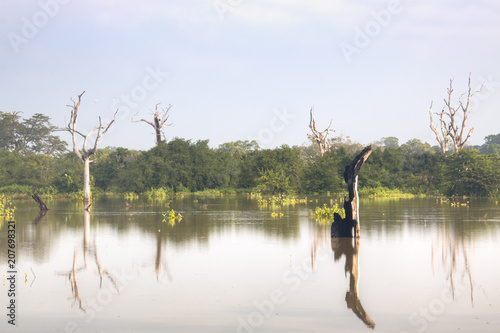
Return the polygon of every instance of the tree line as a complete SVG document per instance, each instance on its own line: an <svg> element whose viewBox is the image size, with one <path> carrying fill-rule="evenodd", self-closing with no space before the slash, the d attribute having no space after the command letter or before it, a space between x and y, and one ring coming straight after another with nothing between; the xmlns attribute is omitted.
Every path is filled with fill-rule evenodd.
<svg viewBox="0 0 500 333"><path fill-rule="evenodd" d="M344 169L363 147L345 137L329 138L330 148L322 154L314 141L301 146L283 146L272 149L260 149L256 141L240 141L224 143L215 148L210 147L208 140L193 141L180 138L164 141L145 152L119 147L101 148L96 153L94 163L90 164L91 181L94 191L122 193L127 192L139 193L158 188L170 189L174 191L194 191L212 189L255 191L272 194L285 193L335 193L343 191L345 187L343 176ZM359 176L360 190L379 192L398 190L407 193L464 196L498 196L500 185L500 134L486 136L483 146L470 146L455 152L442 153L440 146L434 146L414 139L400 145L398 138L388 137L374 143L375 147ZM25 120L17 113L0 112L0 192L39 193L55 194L76 192L82 190L83 165L75 153L67 150L65 143L53 134L55 127L51 125L49 117L38 113Z"/></svg>

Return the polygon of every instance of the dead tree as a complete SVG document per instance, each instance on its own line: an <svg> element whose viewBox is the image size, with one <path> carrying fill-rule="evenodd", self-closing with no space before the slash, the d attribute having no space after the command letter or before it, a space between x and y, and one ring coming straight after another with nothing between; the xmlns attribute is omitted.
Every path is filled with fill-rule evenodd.
<svg viewBox="0 0 500 333"><path fill-rule="evenodd" d="M466 123L472 110L471 100L475 94L481 91L483 84L478 90L473 91L471 87L471 73L469 75L467 92L461 94L458 101L458 106L454 106L452 102L453 88L453 79L450 79L450 85L447 91L447 96L444 100L445 105L440 112L434 112L439 118L440 131L438 131L433 121L433 115L432 111L433 105L432 101L429 111L430 119L430 128L435 134L443 154L447 152L449 143L452 143L456 152L464 147L464 146L471 136L475 127L471 127L464 139ZM462 114L461 119L458 119L457 114Z"/></svg>
<svg viewBox="0 0 500 333"><path fill-rule="evenodd" d="M38 194L36 193L32 195L32 197L37 203L40 209L38 214L36 218L35 218L33 222L35 225L39 223L45 216L49 209Z"/></svg>
<svg viewBox="0 0 500 333"><path fill-rule="evenodd" d="M45 211L45 212L49 210L49 209L38 194L36 193L32 195L32 197L37 203L39 207L40 211Z"/></svg>
<svg viewBox="0 0 500 333"><path fill-rule="evenodd" d="M310 122L309 127L311 130L313 134L308 134L308 136L312 141L317 142L318 146L319 146L320 154L322 155L331 148L331 145L329 141L328 142L328 137L329 133L335 131L331 129L330 128L332 124L332 119L330 122L329 126L324 131L320 132L316 129L316 126L314 117L314 113L313 106L310 111Z"/></svg>
<svg viewBox="0 0 500 333"><path fill-rule="evenodd" d="M431 102L431 105L429 110L430 120L430 126L431 130L435 133L436 137L436 139L438 142L441 148L442 153L444 154L448 151L449 137L447 125L445 120L444 119L445 112L444 111L444 107L440 113L434 113L440 117L439 121L440 125L440 129L441 133L439 133L434 124L433 119L432 112L433 102Z"/></svg>
<svg viewBox="0 0 500 333"><path fill-rule="evenodd" d="M353 160L346 168L344 174L344 179L347 184L348 189L349 199L344 202L345 218L343 218L337 213L334 214L334 221L331 227L331 237L354 237L359 238L360 236L358 191L357 188L358 175L363 164L367 160L373 149L371 145L364 148Z"/></svg>
<svg viewBox="0 0 500 333"><path fill-rule="evenodd" d="M163 127L171 126L173 124L166 124L169 117L168 113L173 105L169 105L169 106L161 110L157 109L160 103L157 103L155 107L154 117L152 122L144 119L136 120L131 121L135 123L140 122L144 122L148 124L154 128L156 141L156 146L160 145L162 141L162 136L165 137L165 136L162 130Z"/></svg>
<svg viewBox="0 0 500 333"><path fill-rule="evenodd" d="M73 105L66 105L71 108L71 114L70 119L66 125L66 127L60 130L67 131L72 135L73 150L77 157L82 161L84 169L83 179L84 185L84 209L89 210L91 203L90 174L90 163L95 162L90 158L95 155L97 151L97 146L99 141L105 133L109 130L110 126L114 123L117 110L114 115L113 119L107 124L103 125L102 122L101 117L99 117L99 125L87 134L84 134L77 130L77 118L82 96L85 92L84 90L78 97L78 101L76 102L71 98ZM94 143L91 148L87 148L87 144L90 138L96 132L96 137ZM77 144L77 135L83 137L82 151L79 150Z"/></svg>

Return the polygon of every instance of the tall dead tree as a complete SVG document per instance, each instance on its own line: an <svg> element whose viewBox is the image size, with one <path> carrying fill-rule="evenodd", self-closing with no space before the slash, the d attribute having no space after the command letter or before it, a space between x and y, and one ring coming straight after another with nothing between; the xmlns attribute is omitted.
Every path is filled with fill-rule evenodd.
<svg viewBox="0 0 500 333"><path fill-rule="evenodd" d="M433 102L432 102L429 110L430 120L430 128L435 134L443 154L447 152L450 142L454 146L455 152L463 148L466 143L469 139L474 131L474 126L468 132L465 130L468 118L472 110L471 100L475 94L481 91L483 84L478 90L473 91L471 87L471 74L469 74L468 85L467 91L461 94L458 100L458 106L455 106L452 101L453 89L453 79L450 79L450 85L447 91L447 96L444 100L445 105L440 112L434 112L439 118L439 132L434 123L432 110L433 106ZM459 119L458 114L461 114L461 119ZM465 132L467 133L464 139Z"/></svg>
<svg viewBox="0 0 500 333"><path fill-rule="evenodd" d="M329 141L328 142L328 137L329 133L335 131L331 129L330 128L332 124L332 119L330 122L329 126L324 131L320 132L316 129L316 126L314 117L314 113L313 106L310 111L310 122L309 127L311 130L313 134L308 134L308 136L312 141L317 142L320 152L321 156L322 155L331 148L331 145Z"/></svg>
<svg viewBox="0 0 500 333"><path fill-rule="evenodd" d="M91 203L90 174L90 163L95 162L90 158L95 155L97 151L97 146L99 141L105 133L109 130L110 126L114 123L117 110L114 115L113 119L107 124L103 125L102 122L101 117L99 117L99 125L87 134L84 134L77 130L77 118L82 96L85 92L84 90L78 97L78 101L75 101L71 98L73 105L66 105L71 108L71 114L70 119L63 129L60 130L69 132L72 136L73 150L77 157L82 161L84 169L83 177L84 187L84 209L89 210ZM93 145L89 148L86 147L89 140L94 133L96 133L96 137ZM78 148L77 141L77 135L83 138L83 142L81 152Z"/></svg>
<svg viewBox="0 0 500 333"><path fill-rule="evenodd" d="M171 126L173 124L166 124L169 117L168 113L171 109L172 105L167 106L167 107L160 110L158 107L161 103L157 103L155 107L155 111L154 116L152 122L145 119L135 120L132 119L132 122L136 123L139 122L144 122L148 124L153 127L155 132L156 146L160 145L162 141L162 136L165 137L165 136L162 130L163 127Z"/></svg>
<svg viewBox="0 0 500 333"><path fill-rule="evenodd" d="M343 218L337 213L334 214L334 221L331 227L331 237L353 237L358 238L360 237L358 192L357 187L358 175L363 164L367 160L373 149L371 145L364 148L353 160L346 168L344 174L344 179L347 184L348 189L349 199L344 202L345 218Z"/></svg>

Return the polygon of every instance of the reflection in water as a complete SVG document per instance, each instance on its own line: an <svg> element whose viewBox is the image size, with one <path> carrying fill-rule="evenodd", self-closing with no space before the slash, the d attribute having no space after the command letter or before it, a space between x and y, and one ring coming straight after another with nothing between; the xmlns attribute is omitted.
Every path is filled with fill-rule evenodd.
<svg viewBox="0 0 500 333"><path fill-rule="evenodd" d="M442 266L447 276L447 281L449 281L453 299L455 299L456 281L457 283L455 273L459 274L459 279L458 283L466 279L469 281L470 289L471 304L474 305L474 293L472 276L468 252L468 248L473 248L474 243L471 234L468 230L455 230L448 223L439 227L437 232L437 236L432 245L432 261L433 271L436 258L440 257Z"/></svg>
<svg viewBox="0 0 500 333"><path fill-rule="evenodd" d="M38 223L42 221L42 220L45 216L47 214L47 210L40 210L37 216L33 221L33 224L37 225Z"/></svg>
<svg viewBox="0 0 500 333"><path fill-rule="evenodd" d="M161 234L159 231L156 235L156 246L155 265L155 269L157 281L159 280L159 275L162 265L164 268L166 273L169 280L171 281L172 279L168 265L162 261L162 239Z"/></svg>
<svg viewBox="0 0 500 333"><path fill-rule="evenodd" d="M357 238L343 238L333 237L331 240L331 244L334 255L335 261L338 261L344 254L346 258L345 267L346 274L349 273L349 290L346 294L345 300L348 308L352 310L356 315L359 318L370 328L375 329L375 324L368 314L366 312L360 302L358 286L359 284L359 256L360 240Z"/></svg>
<svg viewBox="0 0 500 333"><path fill-rule="evenodd" d="M90 211L84 211L84 219L83 254L84 266L77 268L77 262L79 254L79 250L76 246L74 251L72 268L66 273L59 273L58 275L67 276L71 284L73 304L72 305L78 304L78 308L85 313L86 311L82 304L81 296L79 292L78 285L77 274L87 269L99 276L99 288L102 288L103 276L107 277L118 293L119 291L115 280L108 272L108 271L101 266L97 252L97 248L95 242L92 244L90 240ZM93 257L97 271L95 269L89 262L89 257Z"/></svg>
<svg viewBox="0 0 500 333"><path fill-rule="evenodd" d="M307 216L308 207L288 207L282 219L272 219L270 211L260 209L256 203L245 199L218 198L208 202L207 210L193 205L193 197L176 199L175 207L185 218L173 227L161 221L165 207L129 207L126 212L121 198L101 202L84 218L82 207L66 201L54 202L52 209L36 225L32 222L38 212L31 203L20 202L16 214L16 239L26 272L32 267L38 278L29 290L24 285L21 332L43 331L61 332L68 321L75 321L89 332L130 331L234 331L239 316L252 314L254 322L262 317L265 323L262 327L249 327L255 332L270 327L269 331L305 331L326 332L336 330L362 333L375 328L375 318L377 330L398 332L405 327L413 333L423 327L420 323L424 320L437 331L477 330L494 332L498 330L498 309L499 305L497 255L500 251L500 206L453 208L435 204L435 199L367 200L362 212L364 217L363 259L370 257L370 262L361 261L359 244L350 239L331 239L329 225L316 225ZM297 293L285 279L279 280L291 254L296 258L312 258L306 273L313 272ZM278 315L267 318L263 312L255 312L252 301L264 306L265 290L283 290L288 301L275 308ZM360 269L367 270L369 263L371 284L377 285L376 290L363 290L367 276L360 282ZM474 282L474 310L470 307L469 281ZM0 247L7 242L7 231L0 226ZM431 278L431 242L433 246L434 269L439 278ZM448 307L451 298L450 282L454 286L456 303ZM7 251L0 251L0 261L7 262ZM106 269L116 281L119 292L107 276ZM176 279L166 282L169 268ZM487 211L491 219L478 221ZM375 312L374 301L382 308ZM446 277L447 287L441 284Z"/></svg>

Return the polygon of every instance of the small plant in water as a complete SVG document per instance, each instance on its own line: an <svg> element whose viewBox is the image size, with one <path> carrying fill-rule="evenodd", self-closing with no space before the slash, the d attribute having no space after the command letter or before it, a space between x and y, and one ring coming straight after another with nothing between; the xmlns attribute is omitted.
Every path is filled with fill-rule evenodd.
<svg viewBox="0 0 500 333"><path fill-rule="evenodd" d="M321 222L330 221L334 219L334 214L337 213L343 218L345 218L345 212L344 208L340 208L337 204L334 204L329 207L325 204L321 207L316 207L314 211L310 210L310 216L316 220L316 221Z"/></svg>
<svg viewBox="0 0 500 333"><path fill-rule="evenodd" d="M170 209L170 210L163 214L162 213L163 217L162 223L167 223L167 222L172 226L174 226L176 223L181 221L183 217L181 214L172 209Z"/></svg>

